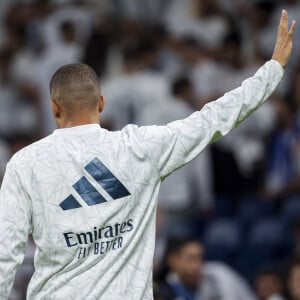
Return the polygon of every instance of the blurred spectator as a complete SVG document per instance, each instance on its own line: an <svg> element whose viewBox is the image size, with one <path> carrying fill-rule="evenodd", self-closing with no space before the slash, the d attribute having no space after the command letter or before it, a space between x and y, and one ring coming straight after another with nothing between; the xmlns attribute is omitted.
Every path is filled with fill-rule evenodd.
<svg viewBox="0 0 300 300"><path fill-rule="evenodd" d="M254 53L262 55L264 57L269 57L272 53L276 35L276 29L274 32L273 14L275 10L275 1L269 0L258 0L256 1L252 1L252 5L247 15L249 27L249 36L253 38L251 42L253 48L254 45Z"/></svg>
<svg viewBox="0 0 300 300"><path fill-rule="evenodd" d="M147 24L161 21L164 16L167 9L169 5L173 0L167 0L163 1L157 0L114 0L110 1L107 1L110 8L111 13L113 17L122 18L128 18L136 20L143 24Z"/></svg>
<svg viewBox="0 0 300 300"><path fill-rule="evenodd" d="M146 39L136 40L131 41L125 44L123 51L123 59L124 63L122 72L119 76L115 76L104 81L102 85L103 94L106 96L107 100L106 110L103 114L102 120L113 124L113 129L118 130L122 128L126 125L132 123L144 125L140 117L142 113L151 107L161 104L169 98L169 83L167 78L156 70L156 63L158 60L158 48L151 36L150 40ZM121 110L122 114L120 115Z"/></svg>
<svg viewBox="0 0 300 300"><path fill-rule="evenodd" d="M206 49L215 48L220 46L220 43L229 30L229 23L219 6L218 1L194 0L184 1L176 0L172 2L173 6L169 10L166 19L167 27L170 32L177 37L192 36L201 42Z"/></svg>
<svg viewBox="0 0 300 300"><path fill-rule="evenodd" d="M208 289L205 292L205 284L203 281L203 299L209 299L232 300L241 300L239 299L248 300L257 300L253 292L248 284L243 277L225 264L217 262L209 262L204 265L203 272L203 278L207 278L207 281L215 280L217 286L211 286L211 289L215 289L214 291ZM212 298L210 295L216 294L216 290L218 291L218 298Z"/></svg>
<svg viewBox="0 0 300 300"><path fill-rule="evenodd" d="M255 285L256 293L258 297L259 300L284 300L283 295L284 289L284 285L282 276L277 272L274 270L270 269L268 270L266 269L257 274L255 280Z"/></svg>
<svg viewBox="0 0 300 300"><path fill-rule="evenodd" d="M271 140L271 144L268 156L269 164L268 162L266 189L266 197L273 199L283 199L281 198L292 196L300 192L300 171L299 164L300 160L299 153L300 138L299 121L297 117L297 111L295 105L290 101L285 101L279 97L274 103L277 122L277 128L275 131Z"/></svg>
<svg viewBox="0 0 300 300"><path fill-rule="evenodd" d="M168 241L166 252L165 251L164 267L158 283L158 288L155 293L157 298L162 300L167 299L169 300L178 298L187 300L194 299L200 299L198 288L200 282L203 265L203 260L204 250L197 240L190 238L175 238Z"/></svg>
<svg viewBox="0 0 300 300"><path fill-rule="evenodd" d="M37 127L37 111L33 104L26 96L18 85L13 80L11 74L12 55L9 49L3 49L0 52L0 105L0 135L5 138L8 138L9 136L21 131L21 132L26 133L34 131ZM12 116L14 116L14 120L12 123Z"/></svg>
<svg viewBox="0 0 300 300"><path fill-rule="evenodd" d="M189 52L186 51L188 55L194 55L194 59L190 60L185 56L186 61L190 64L191 68L191 76L197 97L198 102L196 107L200 108L208 102L217 98L221 95L221 88L218 83L217 87L215 83L221 81L220 70L220 66L215 59L214 59L207 54L200 45L193 40L186 40L185 46Z"/></svg>
<svg viewBox="0 0 300 300"><path fill-rule="evenodd" d="M53 11L46 19L42 19L42 25L43 33L47 47L54 47L61 42L61 37L59 33L61 28L64 23L68 22L73 24L77 37L79 43L84 43L87 39L89 37L95 16L96 11L95 9L95 5L91 5L88 1L74 1L71 3L66 3Z"/></svg>
<svg viewBox="0 0 300 300"><path fill-rule="evenodd" d="M100 77L104 75L107 67L108 53L111 41L114 38L111 26L110 26L108 21L104 21L102 22L98 21L93 29L92 33L91 33L84 51L83 58L84 62L92 67Z"/></svg>
<svg viewBox="0 0 300 300"><path fill-rule="evenodd" d="M287 282L288 288L289 300L296 300L300 299L300 263L299 259L296 259L291 265L289 269L288 280L288 284Z"/></svg>
<svg viewBox="0 0 300 300"><path fill-rule="evenodd" d="M254 300L255 298L248 286L241 277L224 265L216 263L204 263L204 250L198 240L193 238L186 237L184 238L171 238L168 243L164 263L164 267L158 279L155 291L155 299L164 300L180 299L187 300L196 300L200 299L211 300Z"/></svg>

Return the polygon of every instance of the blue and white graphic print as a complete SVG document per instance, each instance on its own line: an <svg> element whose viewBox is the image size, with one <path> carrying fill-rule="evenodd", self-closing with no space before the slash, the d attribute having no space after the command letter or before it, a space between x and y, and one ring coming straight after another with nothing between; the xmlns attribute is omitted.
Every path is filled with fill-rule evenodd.
<svg viewBox="0 0 300 300"><path fill-rule="evenodd" d="M121 198L131 195L126 188L109 170L98 158L94 158L89 164L85 166L85 169L98 184L115 200ZM74 189L83 200L89 206L100 204L106 202L105 198L104 198L88 180L84 175L81 179L76 182L73 186ZM80 203L77 201L73 195L69 195L60 205L63 210L67 210L81 207Z"/></svg>

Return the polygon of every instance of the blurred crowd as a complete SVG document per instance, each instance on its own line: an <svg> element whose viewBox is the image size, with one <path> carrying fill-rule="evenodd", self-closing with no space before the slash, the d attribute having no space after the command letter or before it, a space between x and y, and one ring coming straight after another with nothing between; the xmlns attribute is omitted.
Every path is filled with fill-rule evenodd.
<svg viewBox="0 0 300 300"><path fill-rule="evenodd" d="M0 5L0 178L4 173L6 163L15 152L32 142L52 132L55 127L50 111L48 85L51 76L60 65L75 62L83 62L92 66L100 77L102 93L106 98L106 107L100 121L102 127L117 131L130 123L141 125L161 125L183 118L238 86L272 56L278 22L282 8L287 9L291 18L300 22L300 0L62 0L1 0ZM181 300L300 300L300 36L300 27L296 32L293 56L280 87L268 102L233 132L208 148L192 162L163 181L158 201L156 252L154 260L154 282L155 300ZM26 286L33 271L34 245L30 237L26 257L16 277L10 300L25 300Z"/></svg>

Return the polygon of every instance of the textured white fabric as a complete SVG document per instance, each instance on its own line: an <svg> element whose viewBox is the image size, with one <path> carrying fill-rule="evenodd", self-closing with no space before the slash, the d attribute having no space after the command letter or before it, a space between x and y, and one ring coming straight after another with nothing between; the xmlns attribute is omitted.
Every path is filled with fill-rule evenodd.
<svg viewBox="0 0 300 300"><path fill-rule="evenodd" d="M242 121L268 98L282 78L283 70L277 62L269 61L252 78L245 81L240 87L183 120L173 122L165 126L150 126L140 127L133 125L126 126L122 131L110 132L95 124L57 130L49 136L21 150L8 163L0 194L0 299L6 299L11 288L16 269L23 260L28 233L32 232L33 238L37 248L35 255L35 272L28 289L28 299L114 299L143 300L152 299L152 262L154 249L156 200L161 180L168 175L193 159L209 144L227 133ZM118 192L115 181L108 180L107 174L93 176L84 168L97 157L125 187L131 195L119 198L112 193ZM78 208L63 210L61 206L71 194ZM90 206L84 200L86 196L99 200L100 194L105 200L101 204ZM76 192L75 187L83 177L87 179L81 192ZM94 187L94 192L86 192L87 185ZM104 187L98 184L97 180L103 181Z"/></svg>
<svg viewBox="0 0 300 300"><path fill-rule="evenodd" d="M217 262L211 262L209 263L205 263L203 267L202 281L200 287L200 299L209 299L232 300L258 300L252 291L250 287L246 281L237 273L225 264ZM268 299L271 300L278 300L277 299Z"/></svg>

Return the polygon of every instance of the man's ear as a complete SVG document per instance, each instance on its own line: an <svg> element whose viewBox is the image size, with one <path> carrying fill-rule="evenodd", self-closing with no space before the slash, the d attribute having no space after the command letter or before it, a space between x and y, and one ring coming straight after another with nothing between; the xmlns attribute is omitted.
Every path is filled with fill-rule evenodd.
<svg viewBox="0 0 300 300"><path fill-rule="evenodd" d="M53 114L55 118L59 118L60 116L60 108L59 106L55 100L50 100L50 102Z"/></svg>
<svg viewBox="0 0 300 300"><path fill-rule="evenodd" d="M105 105L105 97L101 95L99 99L99 112L100 114L103 110Z"/></svg>

